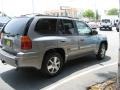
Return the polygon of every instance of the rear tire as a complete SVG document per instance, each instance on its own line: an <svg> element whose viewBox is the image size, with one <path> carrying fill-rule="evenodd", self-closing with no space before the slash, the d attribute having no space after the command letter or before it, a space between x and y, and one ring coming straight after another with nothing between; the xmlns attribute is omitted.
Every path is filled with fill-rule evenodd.
<svg viewBox="0 0 120 90"><path fill-rule="evenodd" d="M112 27L109 27L109 30L112 31Z"/></svg>
<svg viewBox="0 0 120 90"><path fill-rule="evenodd" d="M59 53L55 52L52 53L48 53L45 55L41 70L43 75L49 77L47 76L52 77L58 75L61 71L63 67L64 62L63 64L63 58Z"/></svg>
<svg viewBox="0 0 120 90"><path fill-rule="evenodd" d="M106 44L105 43L101 43L101 45L100 46L97 54L96 57L98 60L101 60L105 58L106 50Z"/></svg>

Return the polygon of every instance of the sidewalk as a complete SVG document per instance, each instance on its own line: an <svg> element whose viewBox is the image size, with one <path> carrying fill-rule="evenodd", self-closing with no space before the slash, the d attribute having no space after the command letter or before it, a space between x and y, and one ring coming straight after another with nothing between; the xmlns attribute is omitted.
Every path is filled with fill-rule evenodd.
<svg viewBox="0 0 120 90"><path fill-rule="evenodd" d="M102 83L100 83L93 85L89 87L88 86L88 90L118 90L117 87L117 82L116 84L117 80L116 82L117 79L115 77L114 79L108 80Z"/></svg>
<svg viewBox="0 0 120 90"><path fill-rule="evenodd" d="M88 87L98 84L99 84L99 87L101 83L101 87L103 84L104 86L107 80L108 85L109 84L112 84L113 88L114 87L116 83L112 81L108 81L108 80L112 80L112 79L117 77L117 65L115 65L111 66L105 67L95 71L91 72L88 73L84 75L80 75L80 77L77 73L77 77L73 78L75 79L71 79L68 81L65 80L68 80L70 77L69 75L69 77L63 80L61 80L57 82L56 83L55 85L51 85L47 87L42 89L43 90L89 90L91 88L88 89ZM109 89L107 86L107 89L106 90L117 90L115 89ZM96 90L103 90L105 89L92 89L91 90ZM76 75L74 74L72 75L71 76L72 76ZM65 81L66 81L67 82L63 82ZM110 87L112 85L109 86Z"/></svg>

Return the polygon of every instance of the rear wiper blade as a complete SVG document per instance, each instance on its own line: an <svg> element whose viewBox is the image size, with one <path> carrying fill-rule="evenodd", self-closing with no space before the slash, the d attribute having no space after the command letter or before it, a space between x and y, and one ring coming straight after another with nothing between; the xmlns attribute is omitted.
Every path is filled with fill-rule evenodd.
<svg viewBox="0 0 120 90"><path fill-rule="evenodd" d="M10 32L8 33L6 32L2 32L8 35L6 36L10 36L14 37L19 35L21 34L11 34Z"/></svg>
<svg viewBox="0 0 120 90"><path fill-rule="evenodd" d="M19 35L21 34L10 34L12 35L8 35L14 37Z"/></svg>
<svg viewBox="0 0 120 90"><path fill-rule="evenodd" d="M21 34L15 34L17 36Z"/></svg>
<svg viewBox="0 0 120 90"><path fill-rule="evenodd" d="M4 32L2 33L9 34L11 33Z"/></svg>
<svg viewBox="0 0 120 90"><path fill-rule="evenodd" d="M6 35L7 33L8 38L9 36L14 37L19 35L21 34L13 34L4 32Z"/></svg>

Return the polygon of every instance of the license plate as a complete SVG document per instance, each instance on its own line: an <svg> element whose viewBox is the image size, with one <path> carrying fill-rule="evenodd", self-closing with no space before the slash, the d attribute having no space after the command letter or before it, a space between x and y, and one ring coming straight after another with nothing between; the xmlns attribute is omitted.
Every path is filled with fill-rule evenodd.
<svg viewBox="0 0 120 90"><path fill-rule="evenodd" d="M7 39L5 39L4 44L7 46L11 47L12 45L12 44L11 40Z"/></svg>

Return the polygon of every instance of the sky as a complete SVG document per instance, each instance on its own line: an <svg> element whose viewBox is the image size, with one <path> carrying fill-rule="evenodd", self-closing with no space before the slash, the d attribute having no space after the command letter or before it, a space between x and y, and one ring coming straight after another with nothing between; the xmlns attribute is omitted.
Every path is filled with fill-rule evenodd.
<svg viewBox="0 0 120 90"><path fill-rule="evenodd" d="M17 16L26 14L31 13L34 11L34 13L45 13L43 12L55 9L59 9L60 6L67 6L80 9L91 9L95 11L95 9L99 9L98 10L102 15L105 9L106 10L113 8L118 8L119 6L119 0L0 0L0 11L5 12L7 15L12 16Z"/></svg>

